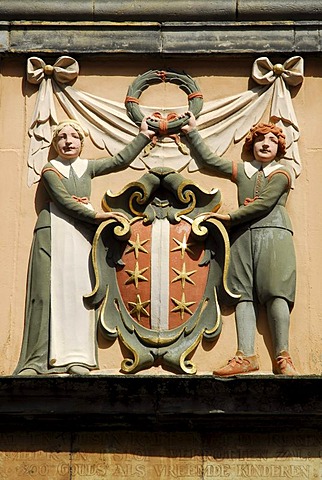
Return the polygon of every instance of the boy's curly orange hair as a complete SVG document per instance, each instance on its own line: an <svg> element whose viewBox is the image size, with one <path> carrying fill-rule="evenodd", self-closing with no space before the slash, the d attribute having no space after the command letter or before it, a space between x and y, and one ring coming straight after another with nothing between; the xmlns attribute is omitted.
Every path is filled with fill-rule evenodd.
<svg viewBox="0 0 322 480"><path fill-rule="evenodd" d="M253 148L253 144L256 138L260 135L264 135L271 132L277 137L278 141L278 147L277 156L281 157L285 154L286 150L286 146L285 135L280 127L272 123L259 123L252 127L250 131L247 135L245 139L244 147L246 151L252 152Z"/></svg>

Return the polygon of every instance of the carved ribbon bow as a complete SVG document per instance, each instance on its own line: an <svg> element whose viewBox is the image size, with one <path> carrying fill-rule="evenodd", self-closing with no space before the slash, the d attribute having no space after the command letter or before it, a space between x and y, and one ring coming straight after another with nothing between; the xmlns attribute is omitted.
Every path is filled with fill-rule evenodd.
<svg viewBox="0 0 322 480"><path fill-rule="evenodd" d="M299 85L303 82L304 76L304 62L302 57L298 56L294 56L285 61L284 64L277 64L273 65L267 57L260 57L254 62L252 72L252 78L260 85L273 85L273 90L271 108L271 117L272 121L282 127L286 135L286 143L287 147L291 147L284 157L291 160L291 165L297 177L301 171L301 163L299 154L296 143L299 137L299 128L290 93L289 87L294 87Z"/></svg>
<svg viewBox="0 0 322 480"><path fill-rule="evenodd" d="M160 112L155 112L151 115L159 119L159 135L161 136L163 135L173 139L178 147L179 151L184 155L188 155L189 151L185 145L181 142L179 134L172 134L168 135L168 122L178 118L178 114L174 112L169 113L165 118ZM150 144L145 147L143 157L148 156L153 148L157 145L158 137L157 135L154 135Z"/></svg>
<svg viewBox="0 0 322 480"><path fill-rule="evenodd" d="M38 96L33 118L30 129L34 129L36 121L37 122L43 123L52 118L56 124L56 113L53 98L53 82L56 88L61 84L68 84L74 81L77 77L79 73L79 66L76 60L68 56L62 56L52 65L48 65L41 59L37 57L30 57L27 62L27 82L34 84L40 84Z"/></svg>
<svg viewBox="0 0 322 480"><path fill-rule="evenodd" d="M274 84L274 89L271 110L271 116L274 120L276 122L280 120L292 125L297 130L299 129L288 86L294 87L302 83L304 78L304 66L303 58L299 56L289 58L284 64L277 64L273 65L267 57L261 57L254 62L252 72L252 77L259 85L270 85Z"/></svg>
<svg viewBox="0 0 322 480"><path fill-rule="evenodd" d="M28 186L38 180L42 169L47 160L48 152L52 140L51 124L58 124L53 95L53 90L60 92L65 84L69 84L77 78L79 71L79 66L76 60L68 56L62 56L52 65L48 65L41 59L37 57L30 57L27 62L27 81L32 84L40 85L35 107L29 131L31 139L28 158L28 164L29 168L28 175Z"/></svg>
<svg viewBox="0 0 322 480"><path fill-rule="evenodd" d="M72 195L72 197L77 203L88 204L89 204L89 198L87 197L79 197L75 195Z"/></svg>
<svg viewBox="0 0 322 480"><path fill-rule="evenodd" d="M303 58L299 56L289 58L284 64L277 64L273 65L267 57L260 57L254 62L252 72L252 77L259 85L266 85L274 83L277 78L282 78L289 86L296 86L303 82L304 76L304 63Z"/></svg>
<svg viewBox="0 0 322 480"><path fill-rule="evenodd" d="M77 61L71 57L67 56L63 56L58 58L54 65L48 65L41 59L37 57L30 57L27 62L27 81L33 84L38 84L44 79L51 77L58 83L66 84L70 83L76 79L79 73L79 66Z"/></svg>

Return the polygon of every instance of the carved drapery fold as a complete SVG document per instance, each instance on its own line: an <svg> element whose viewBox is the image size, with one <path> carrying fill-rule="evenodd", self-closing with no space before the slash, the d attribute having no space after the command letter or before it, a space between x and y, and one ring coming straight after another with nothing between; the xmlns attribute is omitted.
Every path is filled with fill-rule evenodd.
<svg viewBox="0 0 322 480"><path fill-rule="evenodd" d="M30 185L39 179L39 176L44 165L47 162L48 154L52 138L51 126L58 123L53 95L53 84L61 85L62 89L64 84L68 84L77 78L79 71L78 63L72 58L67 56L62 56L52 65L46 65L44 61L37 57L30 57L27 62L27 80L29 83L39 85L39 90L29 132L31 138L28 157L28 164L29 168L28 177L28 185Z"/></svg>
<svg viewBox="0 0 322 480"><path fill-rule="evenodd" d="M285 61L284 64L272 64L267 57L258 58L253 66L252 77L258 84L265 85L265 84L274 85L271 108L271 120L283 129L286 135L287 152L285 158L291 161L292 165L297 177L301 172L301 163L297 145L299 137L299 127L293 105L289 88L298 86L304 81L304 63L303 58L296 56Z"/></svg>
<svg viewBox="0 0 322 480"><path fill-rule="evenodd" d="M303 82L304 60L297 55L285 61L283 65L279 64L273 65L267 57L260 57L254 63L252 69L252 78L259 85L240 94L211 102L206 102L197 123L200 134L211 148L220 156L225 152L233 141L238 142L247 134L251 127L262 119L269 104L270 104L270 121L277 124L283 129L286 135L287 151L281 162L293 169L297 177L301 172L301 163L297 145L299 137L299 128L293 106L289 88L299 86ZM196 170L198 166L191 161L190 170Z"/></svg>
<svg viewBox="0 0 322 480"><path fill-rule="evenodd" d="M78 77L79 69L77 61L68 56L62 56L52 65L46 65L44 61L37 57L29 58L27 64L27 81L40 86L29 131L31 138L28 159L28 185L38 182L42 167L47 162L52 135L51 127L58 123L54 98L55 96L69 117L79 121L88 132L91 140L97 147L114 155L133 139L138 130L137 126L130 120L123 103L112 101L75 89L72 85ZM198 130L209 146L219 155L223 155L232 142L239 142L254 124L261 121L270 103L270 120L282 127L286 135L287 143L287 152L282 162L293 168L296 177L301 173L301 163L297 145L299 129L289 89L300 85L303 80L303 58L295 56L280 64L273 65L267 57L258 58L254 63L252 69L252 78L258 84L254 88L233 96L204 103L203 109L197 121ZM184 149L178 148L178 144L171 137L158 138L154 148L147 149L130 166L139 169L152 168L158 166L167 166L180 170L188 165L190 171L198 170L198 166ZM184 113L188 107L184 106L167 108L140 106L145 115L150 115L157 110L165 117L174 110L179 114Z"/></svg>

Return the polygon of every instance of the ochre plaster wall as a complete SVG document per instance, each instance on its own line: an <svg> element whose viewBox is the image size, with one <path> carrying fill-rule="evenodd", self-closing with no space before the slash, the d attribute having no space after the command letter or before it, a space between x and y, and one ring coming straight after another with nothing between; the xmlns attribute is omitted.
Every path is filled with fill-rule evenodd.
<svg viewBox="0 0 322 480"><path fill-rule="evenodd" d="M22 338L24 318L24 300L28 258L36 215L37 202L41 200L41 193L37 192L37 185L27 188L27 166L26 161L29 144L28 131L37 95L36 88L25 82L26 58L8 57L0 62L0 159L1 163L0 192L2 209L0 246L1 296L0 375L11 375L18 360ZM322 232L322 216L319 212L322 171L322 137L319 130L322 120L322 67L320 59L305 58L305 80L301 87L292 91L293 103L300 127L299 147L303 165L303 171L289 197L288 208L293 224L298 267L297 297L291 320L290 351L295 364L301 374L322 374L322 336L321 332L322 296L320 292L322 261L320 253ZM184 70L197 81L206 101L214 100L242 92L253 86L250 76L254 58L200 58L156 60L149 58L125 58L120 59L79 57L80 72L75 88L112 100L122 102L129 86L138 75L152 68ZM236 333L232 311L223 308L223 330L216 344L204 342L200 345L194 355L199 374L208 373L225 363L236 351ZM141 104L160 106L173 106L186 104L186 95L175 86L167 84L149 88L141 97ZM117 192L128 182L141 176L142 172L129 170L94 180L92 201L95 208L99 208L102 195L108 187ZM223 212L236 208L236 193L234 184L203 173L189 173L184 171L183 175L194 179L204 188L219 187L223 197ZM123 357L118 342L111 343L99 338L99 358L101 370L107 373L119 373L120 364ZM256 352L260 355L260 372L271 373L272 367L270 355L271 346L264 313L259 320L256 347ZM89 158L97 158L105 154L87 141L82 156ZM224 155L229 158L240 159L241 143L231 147ZM168 373L159 367L148 370L146 374ZM56 105L60 121L66 118L65 113ZM269 58L274 63L285 60L278 58Z"/></svg>

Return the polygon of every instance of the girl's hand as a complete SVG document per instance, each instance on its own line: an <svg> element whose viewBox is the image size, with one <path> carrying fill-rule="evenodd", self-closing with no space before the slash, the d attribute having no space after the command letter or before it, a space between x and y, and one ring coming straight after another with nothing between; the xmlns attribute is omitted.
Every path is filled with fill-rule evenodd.
<svg viewBox="0 0 322 480"><path fill-rule="evenodd" d="M147 137L151 140L156 134L156 132L152 130L150 130L147 123L147 119L153 118L151 117L144 117L142 120L140 128L140 133L144 134Z"/></svg>
<svg viewBox="0 0 322 480"><path fill-rule="evenodd" d="M120 218L128 220L127 216L124 214L120 212L99 212L95 214L95 219L97 223L100 223L107 220L112 219L113 219L119 222Z"/></svg>

